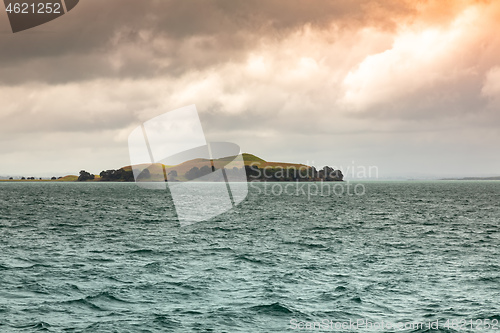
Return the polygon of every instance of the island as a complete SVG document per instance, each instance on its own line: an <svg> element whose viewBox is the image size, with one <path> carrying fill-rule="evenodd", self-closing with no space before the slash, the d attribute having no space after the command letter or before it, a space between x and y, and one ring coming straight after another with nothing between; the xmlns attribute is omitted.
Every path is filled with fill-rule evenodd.
<svg viewBox="0 0 500 333"><path fill-rule="evenodd" d="M211 181L223 181L222 177L205 177L214 174L216 170L224 168L226 173L237 173L246 175L246 181L250 182L311 181L343 181L344 176L341 171L328 166L318 169L316 167L303 164L279 162L269 162L252 154L243 153L243 163L227 166L232 157L228 157L214 160L200 158L187 161L174 166L159 164L147 166L127 166L116 169L103 170L100 174L96 175L84 170L79 171L79 175L69 175L62 177L53 177L46 179L31 177L21 177L17 179L11 178L5 181L43 181L66 182L132 182L137 180L146 181L158 181L154 176L160 174L163 180L179 182L198 180L202 177ZM245 173L241 172L244 167ZM134 170L136 175L134 178Z"/></svg>

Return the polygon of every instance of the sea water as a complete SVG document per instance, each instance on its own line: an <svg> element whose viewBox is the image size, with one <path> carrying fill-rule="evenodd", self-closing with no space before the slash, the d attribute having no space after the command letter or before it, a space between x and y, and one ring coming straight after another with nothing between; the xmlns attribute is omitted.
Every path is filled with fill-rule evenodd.
<svg viewBox="0 0 500 333"><path fill-rule="evenodd" d="M440 332L479 331L488 323L491 332L500 318L500 181L455 181L409 182L370 182L362 183L366 192L355 194L308 195L301 192L264 191L266 184L252 184L248 198L235 208L209 221L181 227L167 192L142 189L131 183L0 183L0 332L274 332L315 331Z"/></svg>

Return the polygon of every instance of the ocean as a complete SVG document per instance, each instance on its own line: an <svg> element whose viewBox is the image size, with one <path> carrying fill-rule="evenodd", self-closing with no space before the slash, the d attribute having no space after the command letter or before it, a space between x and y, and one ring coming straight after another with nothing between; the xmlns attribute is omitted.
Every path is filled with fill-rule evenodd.
<svg viewBox="0 0 500 333"><path fill-rule="evenodd" d="M455 332L500 331L500 181L407 181L403 182L361 182L365 192L356 194L312 195L291 191L287 194L263 190L267 184L252 184L248 198L235 208L211 220L180 227L167 192L142 189L131 183L34 183L0 182L0 332L307 332L314 331L359 332Z"/></svg>

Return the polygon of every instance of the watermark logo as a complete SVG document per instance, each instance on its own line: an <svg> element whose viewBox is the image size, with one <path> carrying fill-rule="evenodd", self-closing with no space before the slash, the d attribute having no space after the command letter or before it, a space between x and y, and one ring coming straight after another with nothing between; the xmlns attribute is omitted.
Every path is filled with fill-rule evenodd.
<svg viewBox="0 0 500 333"><path fill-rule="evenodd" d="M4 0L5 6L13 33L19 32L25 30L44 24L57 18L67 13L75 7L79 2L79 0L43 0Z"/></svg>
<svg viewBox="0 0 500 333"><path fill-rule="evenodd" d="M154 189L169 190L173 200L179 221L183 226L207 220L230 210L236 205L245 199L248 193L247 176L243 158L240 148L235 144L227 142L217 142L207 143L195 105L191 105L161 115L147 121L132 131L128 140L131 166L136 184L141 187L148 189Z"/></svg>

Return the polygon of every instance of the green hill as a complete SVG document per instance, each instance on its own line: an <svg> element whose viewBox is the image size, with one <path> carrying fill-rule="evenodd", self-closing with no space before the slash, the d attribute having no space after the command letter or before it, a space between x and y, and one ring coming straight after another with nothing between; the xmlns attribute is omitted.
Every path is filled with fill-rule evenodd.
<svg viewBox="0 0 500 333"><path fill-rule="evenodd" d="M162 180L165 175L179 181L184 181L197 178L191 176L199 172L210 172L213 168L218 169L224 168L229 169L237 168L238 169L245 168L247 172L247 177L256 172L260 174L259 170L264 169L268 171L266 174L274 175L272 179L277 180L286 180L295 179L298 172L308 174L301 179L315 180L320 179L322 171L303 164L280 162L269 162L255 155L247 153L242 154L244 163L236 162L229 164L234 160L235 156L230 156L214 160L199 158L187 161L174 166L168 165L163 165L158 163L151 165L147 164L133 166L137 169L142 171L140 177L147 177L143 179L158 178ZM133 167L129 165L116 170L113 169L101 171L100 175L96 175L90 179L87 177L88 181L134 181ZM69 175L53 181L68 182L78 181L79 177L74 175ZM334 179L342 180L343 177L340 172L339 176L335 176L327 180ZM91 174L82 170L80 175ZM287 176L283 174L283 170L287 172ZM288 176L293 171L293 177ZM325 170L323 175L328 174ZM82 180L87 180L82 176Z"/></svg>
<svg viewBox="0 0 500 333"><path fill-rule="evenodd" d="M258 157L252 154L247 153L243 153L242 155L245 162L245 163L249 162L248 163L254 162L265 163L267 162L261 158Z"/></svg>

